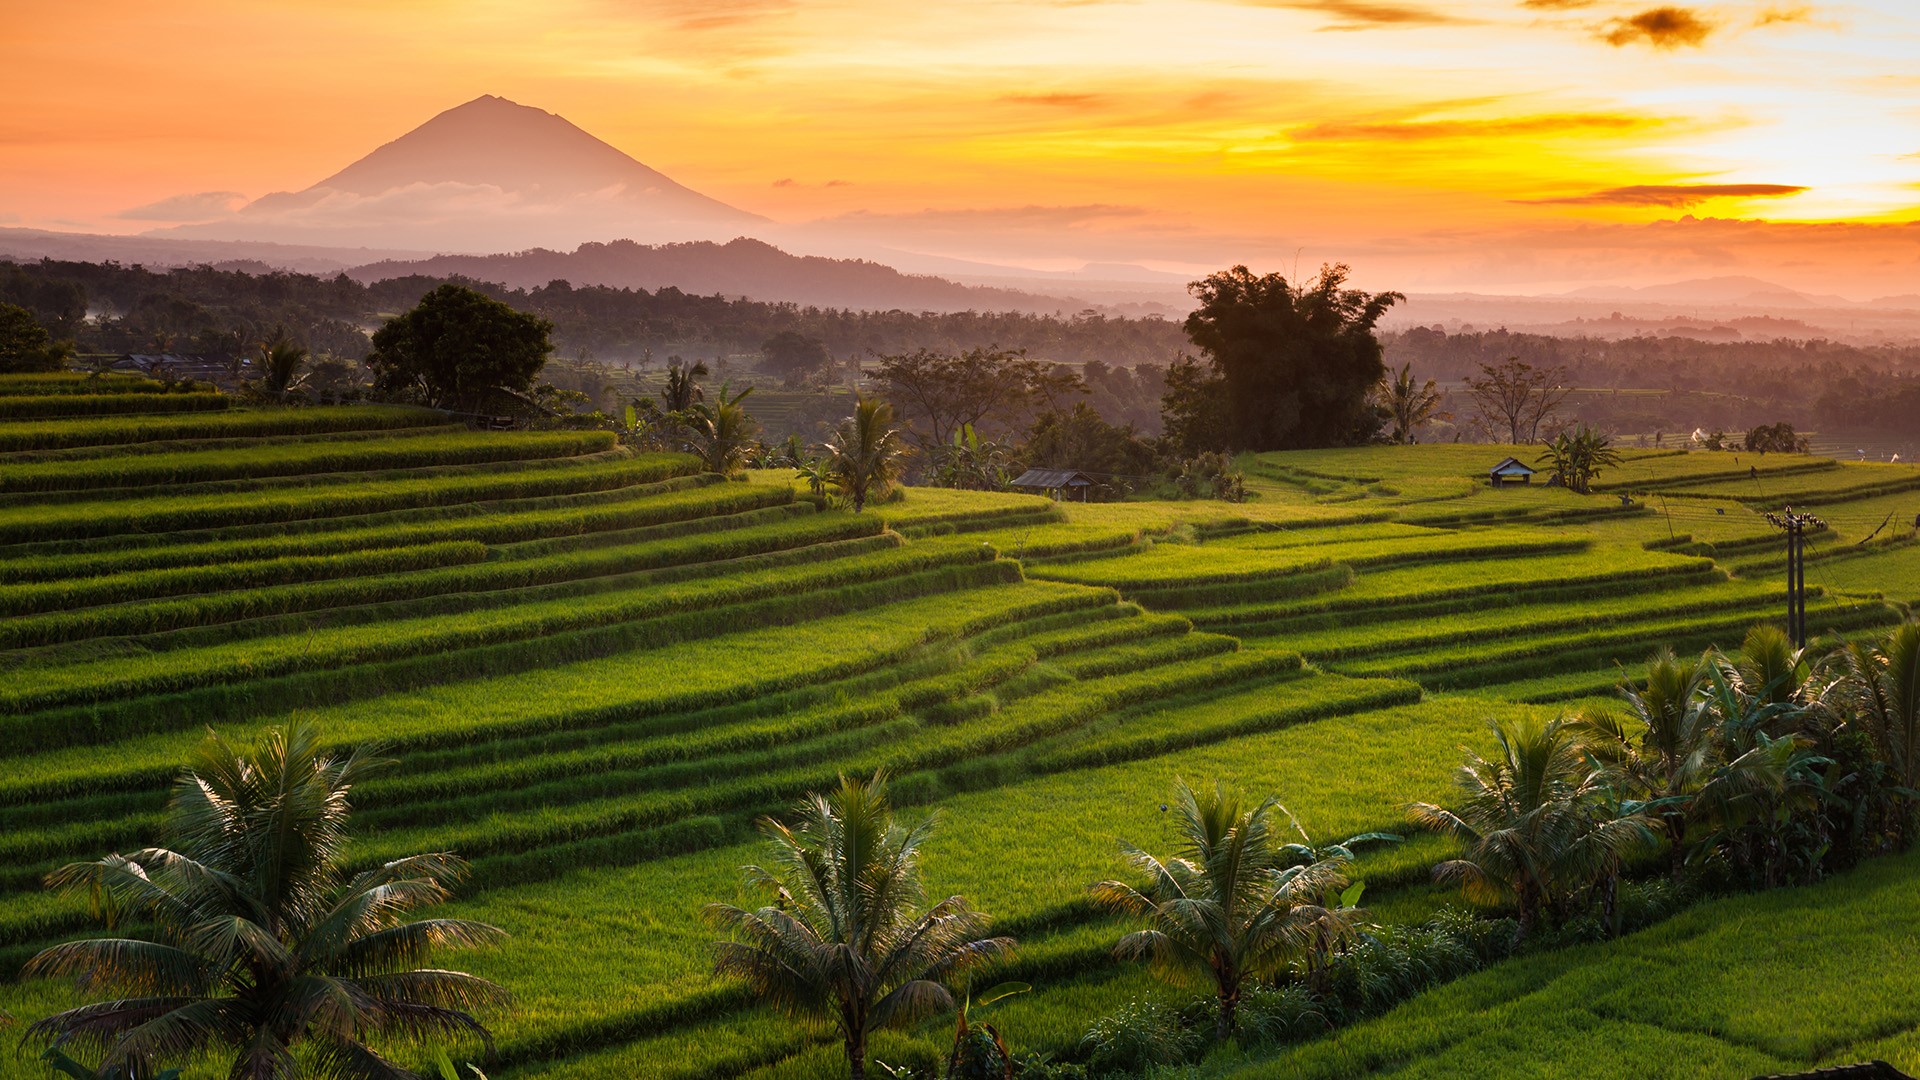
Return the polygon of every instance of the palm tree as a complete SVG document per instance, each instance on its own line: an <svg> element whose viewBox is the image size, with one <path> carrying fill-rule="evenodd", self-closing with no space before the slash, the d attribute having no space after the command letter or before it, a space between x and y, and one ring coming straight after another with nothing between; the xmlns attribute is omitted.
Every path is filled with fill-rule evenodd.
<svg viewBox="0 0 1920 1080"><path fill-rule="evenodd" d="M277 399L284 398L289 391L298 388L300 368L308 360L308 350L295 344L285 327L277 327L272 338L262 343L259 348L259 372L257 377L259 389L268 396Z"/></svg>
<svg viewBox="0 0 1920 1080"><path fill-rule="evenodd" d="M67 866L49 875L49 886L89 895L92 909L114 927L125 917L150 930L150 937L74 941L45 950L28 963L25 976L75 976L81 987L110 995L105 1000L56 1014L30 1025L29 1035L101 1052L100 1073L150 1077L161 1063L221 1050L235 1054L229 1074L235 1080L285 1080L292 1077L403 1078L414 1074L389 1061L366 1040L380 1036L409 1039L472 1035L492 1041L472 1011L507 1000L501 987L464 973L419 967L436 947L487 943L503 933L486 924L454 919L404 920L415 910L448 899L466 864L447 852L401 858L343 880L340 867L353 784L378 763L364 748L340 757L323 751L311 725L272 730L249 755L210 735L173 789L168 822L172 845Z"/></svg>
<svg viewBox="0 0 1920 1080"><path fill-rule="evenodd" d="M1125 935L1114 950L1121 959L1148 960L1166 977L1210 983L1217 1000L1216 1036L1223 1041L1230 1037L1245 980L1270 975L1307 956L1329 936L1342 938L1353 934L1362 914L1335 899L1347 885L1348 859L1337 857L1297 865L1275 836L1274 817L1287 812L1272 797L1245 811L1240 796L1217 784L1211 793L1197 794L1182 781L1176 781L1172 803L1181 844L1173 857L1164 861L1134 846L1123 844L1126 861L1147 880L1141 886L1109 879L1091 887L1096 904L1149 922L1147 928Z"/></svg>
<svg viewBox="0 0 1920 1080"><path fill-rule="evenodd" d="M1849 726L1857 725L1872 740L1879 758L1887 765L1894 783L1910 792L1920 790L1920 623L1909 622L1892 630L1881 645L1849 640L1837 652L1833 660L1838 672L1832 691L1833 704L1850 716ZM1898 832L1902 847L1912 844L1914 838L1912 802Z"/></svg>
<svg viewBox="0 0 1920 1080"><path fill-rule="evenodd" d="M1552 463L1554 479L1572 491L1582 494L1589 494L1592 480L1605 468L1619 465L1621 460L1618 452L1612 449L1610 438L1592 430L1583 424L1577 434L1562 432L1548 445L1546 451L1537 459L1537 463Z"/></svg>
<svg viewBox="0 0 1920 1080"><path fill-rule="evenodd" d="M1413 444L1420 427L1429 422L1448 418L1449 414L1440 412L1440 406L1444 399L1435 380L1429 379L1423 385L1414 381L1407 363L1396 373L1390 370L1383 375L1375 390L1376 399L1388 412L1391 424L1387 441L1396 444Z"/></svg>
<svg viewBox="0 0 1920 1080"><path fill-rule="evenodd" d="M1602 879L1634 852L1656 842L1641 816L1611 812L1608 785L1612 777L1585 755L1574 726L1563 720L1544 722L1532 717L1493 724L1498 753L1491 761L1471 752L1455 777L1463 801L1456 811L1423 802L1408 808L1413 823L1464 844L1464 854L1434 867L1435 882L1459 887L1470 900L1486 904L1512 900L1517 906L1521 937L1530 932L1544 913L1561 911L1575 892Z"/></svg>
<svg viewBox="0 0 1920 1080"><path fill-rule="evenodd" d="M886 496L898 475L906 448L897 430L892 428L893 410L883 399L862 396L857 399L855 413L843 420L826 445L829 457L828 471L834 482L850 500L856 513L861 512L869 500Z"/></svg>
<svg viewBox="0 0 1920 1080"><path fill-rule="evenodd" d="M710 924L729 933L729 940L716 942L715 974L741 976L756 997L794 1016L829 1020L841 1035L852 1079L863 1080L868 1036L880 1028L905 1025L956 1005L946 983L956 976L1010 954L1014 941L1005 937L980 937L990 920L954 895L925 908L919 873L920 850L936 821L931 817L911 829L896 823L887 795L884 772L867 781L842 776L836 791L809 795L795 809L797 824L791 827L767 818L760 824L772 858L770 868L744 867L749 885L765 892L773 903L751 911L725 904L710 904L703 913Z"/></svg>
<svg viewBox="0 0 1920 1080"><path fill-rule="evenodd" d="M695 403L687 417L695 448L708 471L731 477L737 475L743 468L750 450L754 424L741 403L753 390L749 387L729 398L727 385L723 384L714 403L703 402Z"/></svg>
<svg viewBox="0 0 1920 1080"><path fill-rule="evenodd" d="M697 362L689 367L676 357L669 362L667 384L662 397L663 410L669 413L685 413L704 398L704 393L696 380L708 377L709 371L704 362Z"/></svg>

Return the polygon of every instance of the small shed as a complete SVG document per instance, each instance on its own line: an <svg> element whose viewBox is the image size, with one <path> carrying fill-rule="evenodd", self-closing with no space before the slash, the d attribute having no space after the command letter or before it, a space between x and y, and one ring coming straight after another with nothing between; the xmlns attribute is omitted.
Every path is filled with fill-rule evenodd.
<svg viewBox="0 0 1920 1080"><path fill-rule="evenodd" d="M1079 501L1085 502L1088 489L1097 485L1097 481L1079 470L1051 470L1030 468L1011 482L1013 487L1039 489L1054 493L1078 490Z"/></svg>
<svg viewBox="0 0 1920 1080"><path fill-rule="evenodd" d="M1500 487L1516 484L1529 484L1536 470L1512 457L1508 457L1489 470L1490 481L1493 487Z"/></svg>

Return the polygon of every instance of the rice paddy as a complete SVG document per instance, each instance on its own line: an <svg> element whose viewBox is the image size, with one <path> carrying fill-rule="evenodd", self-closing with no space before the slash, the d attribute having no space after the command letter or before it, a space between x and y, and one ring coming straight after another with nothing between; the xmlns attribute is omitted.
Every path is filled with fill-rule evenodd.
<svg viewBox="0 0 1920 1080"><path fill-rule="evenodd" d="M858 516L815 499L781 470L727 482L680 455L638 455L593 432L470 432L432 411L369 406L164 412L101 403L167 395L37 377L0 383L0 1007L33 1018L74 999L68 986L15 978L27 955L92 925L83 905L39 888L51 867L156 841L168 783L206 725L237 741L293 719L311 720L335 746L378 740L399 764L358 791L353 865L449 847L474 862L456 912L508 928L507 945L455 959L514 991L491 1077L812 1077L833 1066L832 1049L710 977L702 903L735 899L755 820L845 773L887 768L909 813L942 815L927 861L930 890L963 893L1022 942L1009 973L1037 987L996 1014L1016 1049L1070 1055L1088 1022L1152 987L1106 957L1118 927L1087 904L1085 885L1116 870L1119 840L1158 844L1166 827L1158 807L1176 776L1275 792L1316 840L1399 825L1406 800L1439 794L1460 746L1483 743L1488 721L1604 692L1654 648L1728 644L1785 609L1757 506L1722 455L1633 452L1618 481L1712 515L1713 536L1683 542L1663 516L1609 494L1489 489L1477 477L1505 448L1442 446L1276 454L1248 460L1249 502L1070 504L1028 495L913 489ZM1306 1075L1347 1076L1404 1051L1439 1069L1467 1038L1442 1035L1475 992L1505 1003L1586 970L1586 959L1501 968L1292 1056ZM1810 563L1815 630L1885 626L1920 597L1910 543ZM1759 475L1770 489L1845 494L1863 517L1920 475L1770 455ZM1907 1019L1891 1004L1882 1018L1796 1041L1760 1031L1737 1047L1676 1030L1709 1063L1814 1063ZM1382 911L1421 909L1414 887L1444 848L1418 840L1361 863ZM951 1035L944 1020L886 1036L876 1056L931 1061ZM1665 928L1592 958L1595 972L1688 945ZM1578 1050L1581 1032L1543 1021L1537 1037ZM1585 1005L1608 1023L1634 1022L1631 1002ZM0 1054L0 1075L38 1075L39 1065Z"/></svg>

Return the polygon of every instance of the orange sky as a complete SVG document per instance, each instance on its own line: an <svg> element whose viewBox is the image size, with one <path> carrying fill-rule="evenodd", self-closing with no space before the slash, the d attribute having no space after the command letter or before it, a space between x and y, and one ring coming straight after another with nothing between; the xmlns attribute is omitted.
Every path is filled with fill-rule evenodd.
<svg viewBox="0 0 1920 1080"><path fill-rule="evenodd" d="M0 39L0 224L116 232L146 231L180 218L154 203L194 194L202 206L304 187L442 110L487 92L556 112L697 190L785 223L830 222L832 234L926 252L1056 269L1107 259L1187 271L1236 260L1279 265L1345 258L1371 286L1515 291L1734 271L1864 296L1920 290L1920 229L1888 225L1920 219L1920 17L1908 2L1656 4L1589 0L1000 0L912 6L886 0L341 0L105 2L8 1ZM1687 215L1728 220L1649 228Z"/></svg>

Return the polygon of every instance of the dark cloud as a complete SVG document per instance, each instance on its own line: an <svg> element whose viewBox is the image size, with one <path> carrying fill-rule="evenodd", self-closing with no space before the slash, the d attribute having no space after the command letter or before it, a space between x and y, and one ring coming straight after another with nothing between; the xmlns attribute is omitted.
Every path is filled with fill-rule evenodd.
<svg viewBox="0 0 1920 1080"><path fill-rule="evenodd" d="M1396 3L1370 2L1366 0L1243 0L1257 6L1292 9L1322 13L1336 20L1321 28L1327 30L1359 30L1398 27L1466 24L1475 21L1433 9Z"/></svg>
<svg viewBox="0 0 1920 1080"><path fill-rule="evenodd" d="M796 180L792 178L783 178L773 182L772 187L777 188L788 188L798 186Z"/></svg>
<svg viewBox="0 0 1920 1080"><path fill-rule="evenodd" d="M176 222L201 222L224 216L233 211L246 201L244 195L236 192L202 192L177 195L151 203L121 211L113 216L120 219L143 221Z"/></svg>
<svg viewBox="0 0 1920 1080"><path fill-rule="evenodd" d="M1673 208L1689 208L1707 199L1723 197L1758 198L1782 197L1798 194L1807 190L1806 186L1774 184L1702 184L1698 185L1637 185L1620 187L1574 196L1515 201L1543 205L1588 205L1653 206Z"/></svg>
<svg viewBox="0 0 1920 1080"><path fill-rule="evenodd" d="M1567 113L1488 119L1338 123L1324 123L1293 131L1290 137L1296 141L1423 141L1462 138L1512 137L1534 137L1576 133L1626 132L1660 125L1666 121L1641 115L1604 113Z"/></svg>
<svg viewBox="0 0 1920 1080"><path fill-rule="evenodd" d="M1070 108L1088 108L1098 106L1106 100L1105 95L1088 93L1048 92L1050 93L1016 93L1004 95L1001 100L1012 103Z"/></svg>
<svg viewBox="0 0 1920 1080"><path fill-rule="evenodd" d="M1690 9L1672 6L1662 6L1628 17L1614 19L1601 28L1600 37L1608 43L1619 48L1636 43L1664 49L1673 49L1683 46L1700 47L1714 29L1714 25Z"/></svg>

